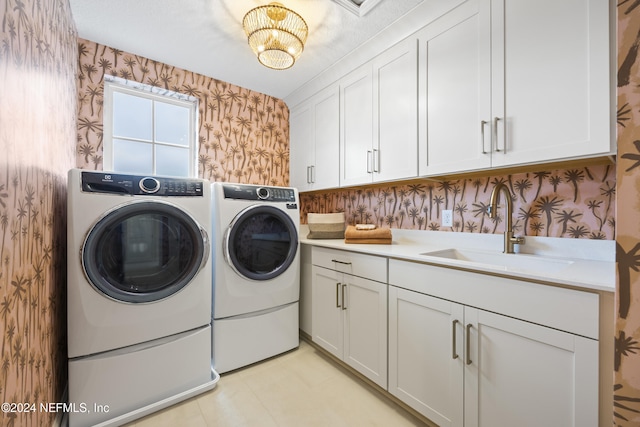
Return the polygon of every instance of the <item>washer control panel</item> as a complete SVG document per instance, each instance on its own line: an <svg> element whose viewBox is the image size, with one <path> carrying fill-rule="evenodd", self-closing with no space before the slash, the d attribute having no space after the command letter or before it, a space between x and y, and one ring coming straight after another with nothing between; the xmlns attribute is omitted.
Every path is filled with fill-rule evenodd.
<svg viewBox="0 0 640 427"><path fill-rule="evenodd" d="M254 201L277 202L297 202L296 197L295 189L291 188L259 186L244 184L223 184L224 197L228 199L237 199Z"/></svg>
<svg viewBox="0 0 640 427"><path fill-rule="evenodd" d="M177 197L181 196L198 197L203 197L204 181L195 179L164 177L130 175L105 172L98 172L82 171L82 188L83 192L104 193L135 195L152 195Z"/></svg>

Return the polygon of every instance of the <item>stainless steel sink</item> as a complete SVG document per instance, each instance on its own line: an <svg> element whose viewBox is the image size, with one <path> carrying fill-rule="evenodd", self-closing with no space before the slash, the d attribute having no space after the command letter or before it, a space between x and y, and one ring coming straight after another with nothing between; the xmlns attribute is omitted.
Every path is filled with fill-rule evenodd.
<svg viewBox="0 0 640 427"><path fill-rule="evenodd" d="M454 249L450 249L421 253L421 255L460 261L467 263L479 264L487 267L509 271L545 272L546 273L559 271L564 269L573 264L574 261L526 254L509 254L487 251L464 249Z"/></svg>

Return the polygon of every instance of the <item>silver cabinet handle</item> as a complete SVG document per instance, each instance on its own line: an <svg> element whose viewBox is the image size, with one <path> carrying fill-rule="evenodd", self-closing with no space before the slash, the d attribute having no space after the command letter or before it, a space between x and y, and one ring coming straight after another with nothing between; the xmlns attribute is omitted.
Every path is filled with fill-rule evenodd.
<svg viewBox="0 0 640 427"><path fill-rule="evenodd" d="M334 259L332 259L332 262L341 264L346 265L350 265L353 263L351 262L346 262Z"/></svg>
<svg viewBox="0 0 640 427"><path fill-rule="evenodd" d="M482 154L487 154L487 152L485 148L485 126L490 122L483 120L481 122L481 150Z"/></svg>
<svg viewBox="0 0 640 427"><path fill-rule="evenodd" d="M313 165L310 166L311 174L311 183L315 183L315 166Z"/></svg>
<svg viewBox="0 0 640 427"><path fill-rule="evenodd" d="M341 283L336 283L336 308L340 308L339 295L340 295Z"/></svg>
<svg viewBox="0 0 640 427"><path fill-rule="evenodd" d="M494 117L494 126L495 146L495 151L498 152L503 151L506 155L506 134L505 129L503 129L503 134L505 135L505 139L504 146L501 151L500 147L499 149L498 138L498 122L502 120L502 119L498 117ZM503 127L504 128L504 124Z"/></svg>
<svg viewBox="0 0 640 427"><path fill-rule="evenodd" d="M457 319L452 321L452 359L456 359L459 357L456 350L456 333L457 325L459 322Z"/></svg>
<svg viewBox="0 0 640 427"><path fill-rule="evenodd" d="M373 154L371 150L368 150L367 153L367 173L371 173L373 172L372 167L372 156Z"/></svg>
<svg viewBox="0 0 640 427"><path fill-rule="evenodd" d="M311 183L310 172L310 170L311 166L307 166L307 172L306 170L307 174L306 181L309 185Z"/></svg>
<svg viewBox="0 0 640 427"><path fill-rule="evenodd" d="M471 339L470 339L472 324L468 323L466 327L466 364L468 365L472 364L472 361L470 355L470 350Z"/></svg>
<svg viewBox="0 0 640 427"><path fill-rule="evenodd" d="M347 286L348 285L344 284L342 286L342 310L346 310L347 308L345 300L345 290Z"/></svg>
<svg viewBox="0 0 640 427"><path fill-rule="evenodd" d="M380 161L379 150L377 149L373 149L373 171L377 173L381 172L380 171Z"/></svg>

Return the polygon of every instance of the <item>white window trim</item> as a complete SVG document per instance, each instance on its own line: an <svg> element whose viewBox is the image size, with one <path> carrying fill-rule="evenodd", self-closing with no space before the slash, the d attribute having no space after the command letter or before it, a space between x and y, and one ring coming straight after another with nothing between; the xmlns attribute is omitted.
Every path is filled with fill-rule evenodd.
<svg viewBox="0 0 640 427"><path fill-rule="evenodd" d="M113 101L113 93L116 91L189 108L189 160L188 171L189 177L197 178L198 172L198 148L199 144L198 135L198 108L199 102L198 98L166 89L105 74L104 79L103 137L103 170L113 170L113 119L112 115ZM155 176L155 159L153 159L153 167Z"/></svg>

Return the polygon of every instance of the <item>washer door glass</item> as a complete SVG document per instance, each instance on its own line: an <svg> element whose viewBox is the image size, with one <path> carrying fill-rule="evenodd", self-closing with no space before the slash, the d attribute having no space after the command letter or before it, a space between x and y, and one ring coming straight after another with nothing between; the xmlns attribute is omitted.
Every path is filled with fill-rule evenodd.
<svg viewBox="0 0 640 427"><path fill-rule="evenodd" d="M278 276L286 271L293 261L297 252L298 245L297 228L289 216L281 210L272 206L262 206L258 205L247 208L238 214L227 231L227 237L225 243L225 252L227 260L237 273L245 277L255 280L267 280Z"/></svg>
<svg viewBox="0 0 640 427"><path fill-rule="evenodd" d="M88 234L83 245L82 256L83 267L90 282L97 290L114 299L126 302L137 303L156 301L174 294L190 283L208 257L208 235L186 212L171 204L163 202L140 202L124 205L112 211L97 222Z"/></svg>

